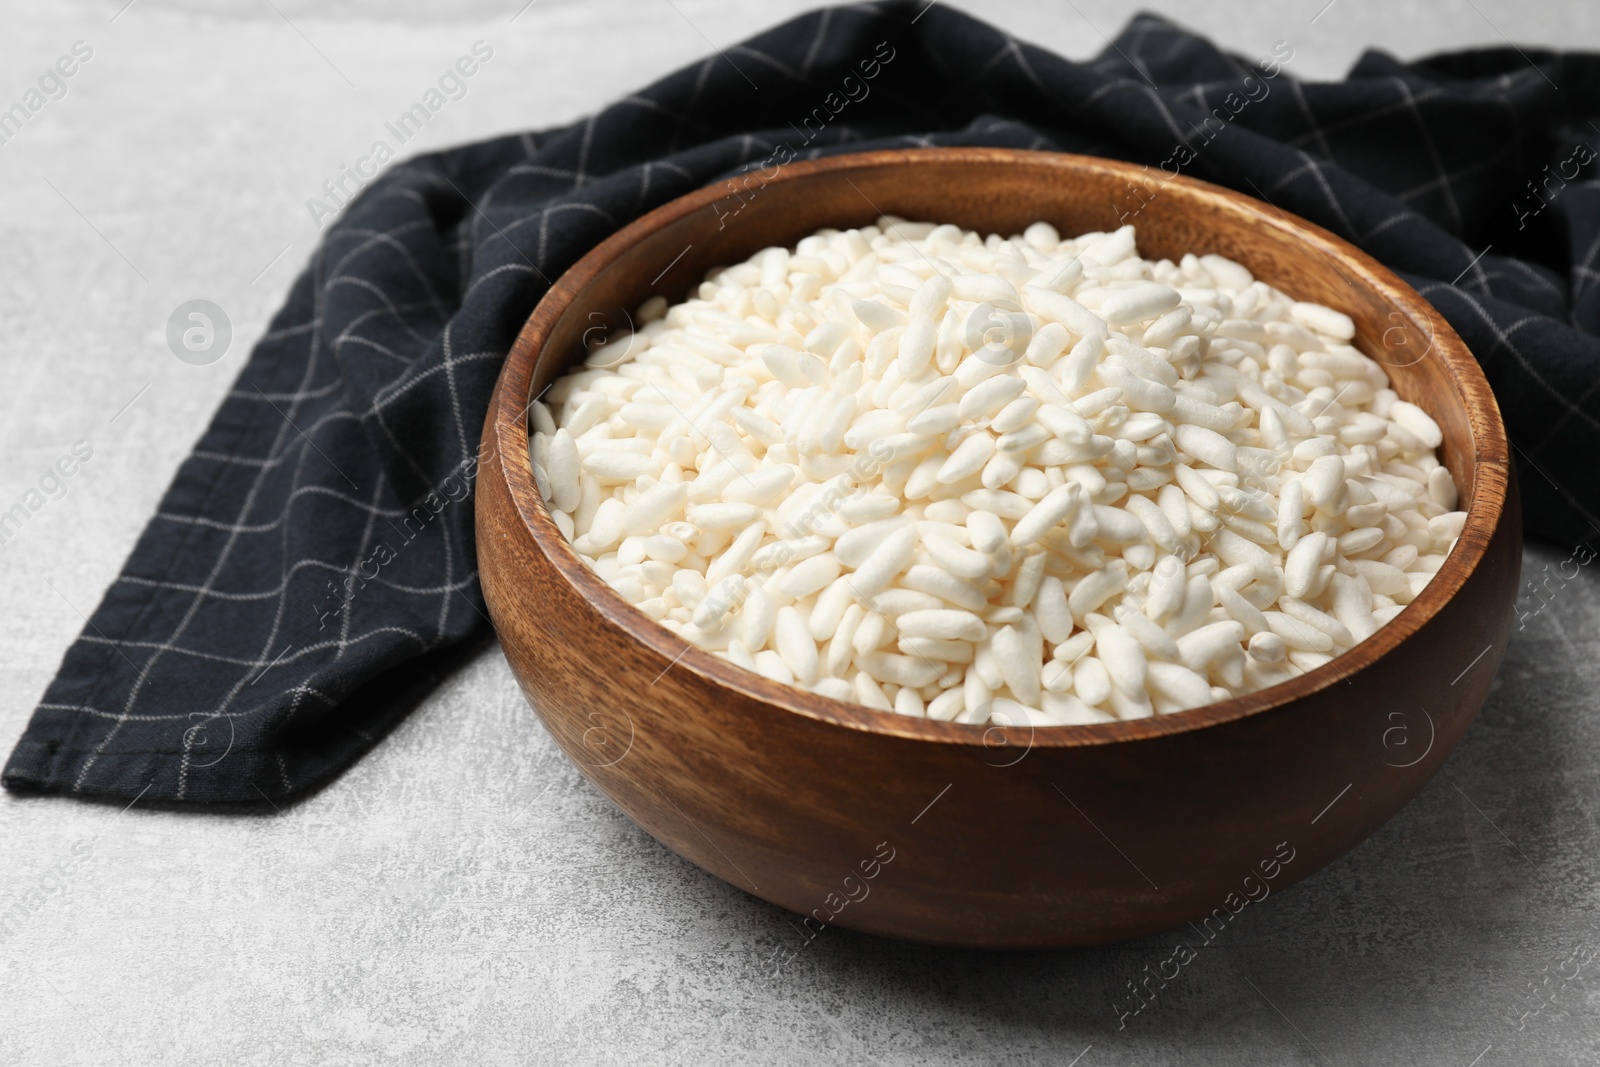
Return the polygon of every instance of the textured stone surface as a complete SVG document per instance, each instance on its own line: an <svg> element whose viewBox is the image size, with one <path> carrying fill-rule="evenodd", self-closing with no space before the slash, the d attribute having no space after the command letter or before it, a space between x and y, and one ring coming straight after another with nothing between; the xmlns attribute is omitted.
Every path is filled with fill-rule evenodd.
<svg viewBox="0 0 1600 1067"><path fill-rule="evenodd" d="M768 954L799 942L785 915L669 855L601 798L553 748L492 648L453 679L341 781L281 817L203 816L0 796L0 1063L407 1063L833 1061L1131 1064L1584 1064L1600 1057L1600 991L1580 961L1600 950L1600 583L1591 567L1553 591L1514 640L1488 707L1437 781L1383 830L1335 866L1243 913L1122 1030L1113 1003L1129 1004L1125 983L1172 954L1171 937L1073 953L1001 955L931 950L829 929L773 978ZM496 56L409 149L559 122L805 6L708 0L538 0L512 23L520 3L277 3L178 4L104 2L5 6L0 43L0 100L9 103L79 38L96 50L68 87L0 151L0 505L9 507L75 439L91 442L95 457L0 553L0 744L10 746L53 670L317 237L304 203L480 37ZM1369 43L1408 55L1511 37L1537 45L1595 47L1600 20L1591 4L1356 5L1251 3L1151 4L1249 54L1287 37L1302 75L1335 76ZM967 4L979 15L1077 57L1097 50L1129 13L1110 1L1045 4ZM167 313L196 296L221 303L237 330L232 352L209 368L180 364L163 343ZM1528 574L1567 558L1566 546L1532 548Z"/></svg>

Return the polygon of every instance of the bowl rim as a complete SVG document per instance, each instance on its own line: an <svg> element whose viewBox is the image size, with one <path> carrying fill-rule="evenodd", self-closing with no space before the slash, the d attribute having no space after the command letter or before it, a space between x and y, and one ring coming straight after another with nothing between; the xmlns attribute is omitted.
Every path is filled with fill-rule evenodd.
<svg viewBox="0 0 1600 1067"><path fill-rule="evenodd" d="M607 622L663 658L669 671L682 668L746 701L845 728L903 739L969 746L1080 747L1160 738L1218 726L1274 710L1331 687L1388 654L1432 620L1480 564L1501 521L1508 497L1509 447L1498 405L1474 356L1452 328L1418 292L1370 256L1321 227L1259 199L1199 179L1163 174L1163 190L1206 197L1208 210L1231 213L1253 225L1271 228L1311 247L1428 332L1431 353L1443 361L1448 379L1463 398L1472 444L1473 489L1461 535L1434 578L1394 619L1328 663L1276 685L1184 711L1105 723L1037 727L955 723L908 716L837 700L769 679L690 643L639 611L589 568L553 522L533 479L527 417L534 373L551 330L597 276L646 235L706 208L727 196L721 185L707 185L672 200L629 223L590 250L559 277L534 308L507 355L489 409L484 436L498 471L503 472L512 502L536 548L588 606ZM1060 168L1064 180L1086 172L1129 179L1148 177L1138 164L1067 153L984 147L879 149L792 162L766 183L767 188L839 172L939 164L1029 165Z"/></svg>

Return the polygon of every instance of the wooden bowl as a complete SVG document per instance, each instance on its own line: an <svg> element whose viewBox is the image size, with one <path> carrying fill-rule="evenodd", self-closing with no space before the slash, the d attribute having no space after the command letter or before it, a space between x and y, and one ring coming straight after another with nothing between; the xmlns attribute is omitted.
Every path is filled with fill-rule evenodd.
<svg viewBox="0 0 1600 1067"><path fill-rule="evenodd" d="M1010 948L1060 947L1129 938L1193 922L1209 932L1250 901L1314 873L1381 826L1438 770L1485 700L1509 635L1519 577L1521 533L1512 465L1498 407L1470 351L1417 293L1369 257L1323 230L1243 195L1136 166L1062 154L969 148L871 152L796 163L680 197L619 231L566 272L535 309L505 363L484 429L476 540L485 594L508 661L545 725L589 779L659 841L727 882L801 914L792 948L828 924L929 943ZM1461 539L1431 584L1392 622L1332 663L1276 687L1173 715L1110 724L1037 729L972 726L895 716L776 684L688 644L629 605L582 562L549 517L530 472L527 403L580 355L585 332L615 324L652 293L681 300L709 270L827 227L861 226L886 213L1009 235L1042 218L1069 235L1137 222L1141 254L1151 259L1200 250L1229 256L1291 296L1340 308L1358 323L1358 346L1386 364L1398 393L1428 409L1444 431L1442 457L1469 508Z"/></svg>

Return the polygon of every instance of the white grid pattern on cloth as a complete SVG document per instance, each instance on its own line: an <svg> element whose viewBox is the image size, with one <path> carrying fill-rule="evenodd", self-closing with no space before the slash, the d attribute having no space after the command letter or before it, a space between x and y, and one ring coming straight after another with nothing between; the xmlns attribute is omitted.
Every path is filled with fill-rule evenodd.
<svg viewBox="0 0 1600 1067"><path fill-rule="evenodd" d="M1345 236L1416 281L1482 356L1520 449L1550 484L1524 479L1530 515L1550 533L1593 522L1600 505L1573 456L1600 447L1600 345L1590 331L1600 324L1600 203L1577 184L1548 213L1578 252L1564 293L1549 262L1499 235L1483 204L1507 204L1544 159L1565 106L1538 71L1484 70L1481 57L1404 67L1369 55L1345 85L1300 84L1285 66L1272 92L1244 108L1213 138L1198 128L1253 68L1158 18L1137 18L1090 63L1072 63L945 7L912 1L824 9L713 55L563 129L517 134L397 164L365 190L331 228L52 684L6 771L7 785L126 799L149 785L151 799L202 805L288 797L329 778L384 733L440 668L434 654L485 629L466 486L485 405L503 354L550 278L627 220L694 187L758 165L783 142L802 159L854 147L985 144L1118 155L1154 166L1181 143L1195 151L1188 173L1262 195ZM810 114L881 40L896 48L865 99L799 145L791 120ZM217 762L200 725L226 721L238 744ZM394 558L365 573L379 544ZM349 595L330 579L360 578ZM1570 63L1561 82L1580 84Z"/></svg>

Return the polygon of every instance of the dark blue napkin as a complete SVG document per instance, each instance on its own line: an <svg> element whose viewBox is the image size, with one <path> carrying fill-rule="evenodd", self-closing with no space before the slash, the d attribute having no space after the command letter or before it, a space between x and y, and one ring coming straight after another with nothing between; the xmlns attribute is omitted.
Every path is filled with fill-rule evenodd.
<svg viewBox="0 0 1600 1067"><path fill-rule="evenodd" d="M549 282L604 237L644 212L710 181L778 159L884 147L981 144L1120 157L1222 183L1315 221L1366 250L1413 282L1474 349L1497 393L1517 452L1529 532L1570 543L1600 534L1600 188L1593 163L1600 135L1600 57L1492 48L1405 64L1373 51L1336 85L1299 81L1292 44L1240 58L1154 17L1137 17L1097 59L1072 63L951 9L917 0L818 10L707 58L568 127L491 140L399 163L365 189L331 228L51 684L3 773L7 789L200 806L278 803L336 776L416 704L467 641L489 629L475 565L472 494L479 429L502 357Z"/></svg>

